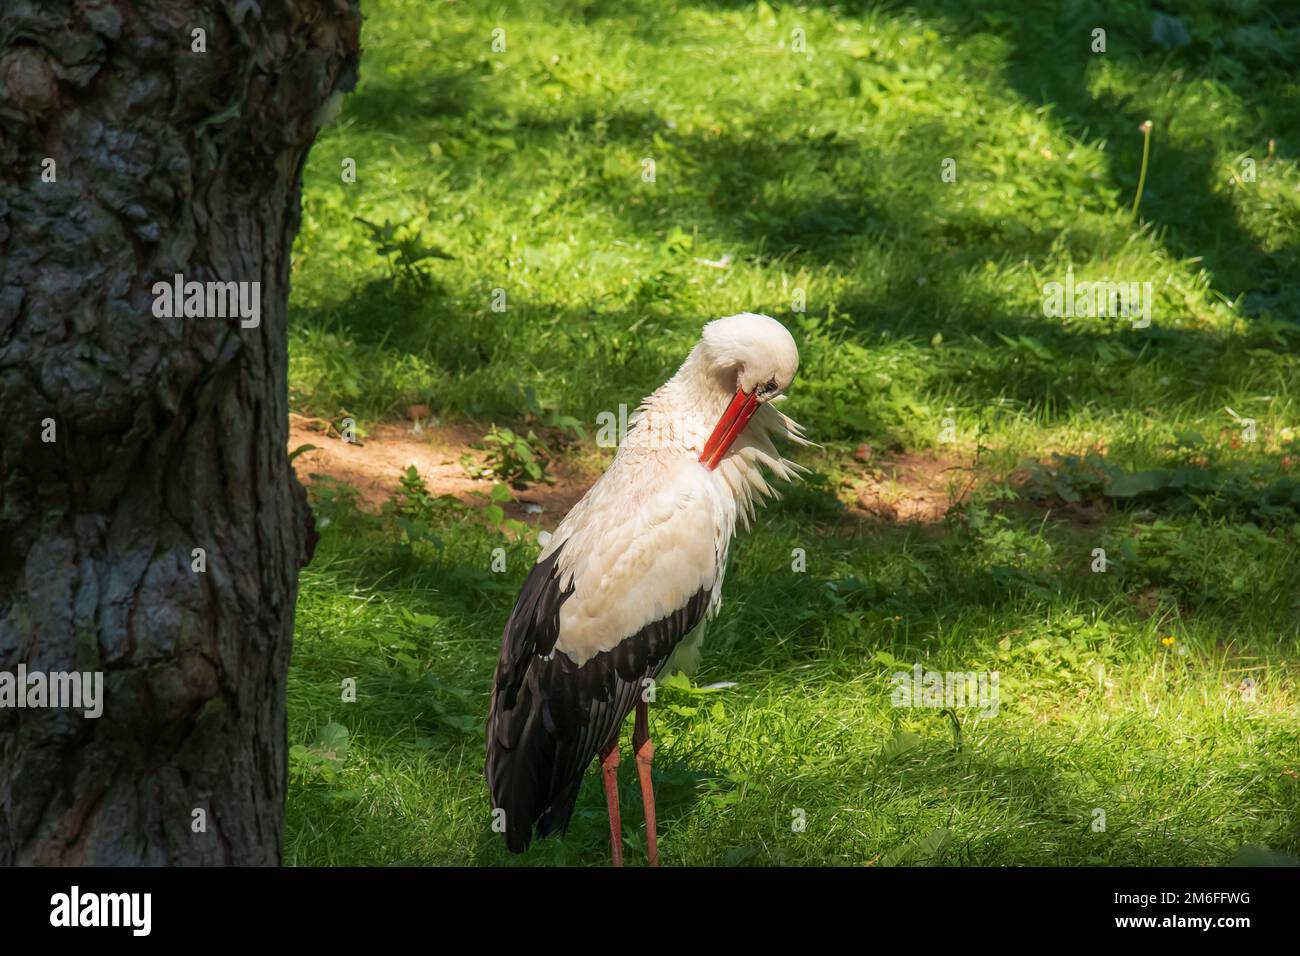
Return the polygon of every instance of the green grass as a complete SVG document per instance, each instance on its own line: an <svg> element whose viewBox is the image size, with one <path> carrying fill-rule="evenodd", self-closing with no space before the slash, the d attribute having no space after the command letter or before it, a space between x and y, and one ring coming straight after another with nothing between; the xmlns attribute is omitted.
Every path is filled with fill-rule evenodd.
<svg viewBox="0 0 1300 956"><path fill-rule="evenodd" d="M1248 842L1300 854L1300 489L1300 408L1300 165L1300 17L1259 3L1185 5L1191 45L1169 51L1150 40L1152 12L1136 4L844 4L781 7L737 2L423 3L368 3L361 84L310 156L293 275L289 385L296 412L373 423L422 402L443 418L516 428L531 404L594 425L597 413L634 404L676 368L706 319L750 309L782 318L799 341L803 365L786 408L827 450L801 456L817 473L739 541L696 683L737 682L717 692L664 687L653 710L662 851L670 864L1219 864ZM513 861L490 828L481 731L501 627L537 547L534 537L431 504L413 544L390 516L360 516L340 496L315 496L328 525L303 581L289 691L292 764L287 857L296 864L499 864ZM932 453L977 470L975 489L942 525L902 527L847 516L838 497L860 442ZM918 663L937 671L999 671L1002 706L988 719L962 710L960 736L939 710L893 707L891 675ZM1150 329L1115 318L1047 318L1042 286L1075 279L1151 282L1156 296ZM566 840L541 842L518 862L602 864L608 859L603 797L589 781ZM623 793L630 860L644 860L634 772L626 760ZM395 224L407 256L384 256L360 220ZM1132 219L1146 118L1155 125L1139 216ZM1257 442L1244 442L1228 408L1257 421ZM1092 28L1107 29L1107 53L1090 53ZM1104 575L1089 570L1096 547L1112 562ZM340 700L343 679L356 679L356 703ZM792 549L805 549L807 571L791 571ZM955 421L956 442L940 443L945 416ZM356 183L341 181L344 158L356 160ZM506 549L507 571L490 571L496 547ZM957 182L940 178L945 158L956 159Z"/></svg>

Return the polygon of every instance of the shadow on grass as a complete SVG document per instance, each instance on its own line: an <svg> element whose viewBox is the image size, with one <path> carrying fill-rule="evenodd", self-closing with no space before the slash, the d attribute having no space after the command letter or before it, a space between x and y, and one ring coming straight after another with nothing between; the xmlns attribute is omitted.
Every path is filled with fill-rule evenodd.
<svg viewBox="0 0 1300 956"><path fill-rule="evenodd" d="M445 71L428 75L407 73L398 75L366 72L356 90L346 100L346 115L352 129L397 135L404 130L439 119L469 118L482 108L483 68L457 71Z"/></svg>

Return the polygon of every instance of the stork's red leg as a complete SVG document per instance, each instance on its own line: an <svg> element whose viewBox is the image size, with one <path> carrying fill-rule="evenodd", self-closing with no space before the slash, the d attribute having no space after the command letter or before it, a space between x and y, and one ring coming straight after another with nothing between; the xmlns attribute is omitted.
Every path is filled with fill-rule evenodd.
<svg viewBox="0 0 1300 956"><path fill-rule="evenodd" d="M657 846L656 817L651 769L654 752L654 745L650 738L648 728L648 703L640 699L637 703L633 743L645 814L648 864L656 868L659 864L659 855Z"/></svg>
<svg viewBox="0 0 1300 956"><path fill-rule="evenodd" d="M601 756L601 770L606 796L610 827L612 858L613 867L622 867L622 837L618 790L617 771L620 762L619 741L617 734L612 744Z"/></svg>

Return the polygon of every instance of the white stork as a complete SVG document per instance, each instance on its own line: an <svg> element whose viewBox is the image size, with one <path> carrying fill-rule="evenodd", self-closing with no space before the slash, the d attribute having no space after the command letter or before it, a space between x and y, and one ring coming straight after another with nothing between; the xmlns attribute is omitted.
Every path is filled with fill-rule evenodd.
<svg viewBox="0 0 1300 956"><path fill-rule="evenodd" d="M587 765L599 753L609 814L613 864L622 865L622 837L616 777L621 724L635 705L634 749L645 810L649 864L658 865L646 688L666 667L673 650L706 618L717 612L729 546L738 516L747 528L757 501L774 495L763 470L792 482L801 468L778 453L773 436L805 444L800 427L771 404L793 380L799 364L796 343L782 324L767 316L745 313L707 323L699 341L675 375L641 404L609 469L560 523L530 572L505 627L488 718L486 774L494 810L504 811L505 838L510 851L523 852L536 830L543 836L566 830Z"/></svg>

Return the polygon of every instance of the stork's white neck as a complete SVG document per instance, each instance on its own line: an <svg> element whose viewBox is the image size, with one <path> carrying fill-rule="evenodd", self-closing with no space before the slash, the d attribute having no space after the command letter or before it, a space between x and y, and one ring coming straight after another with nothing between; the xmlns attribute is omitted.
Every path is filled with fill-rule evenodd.
<svg viewBox="0 0 1300 956"><path fill-rule="evenodd" d="M633 447L655 448L678 454L693 454L698 457L716 422L726 408L735 391L734 373L729 384L725 377L710 369L703 360L698 345L690 354L674 376L642 402L633 417L625 443Z"/></svg>
<svg viewBox="0 0 1300 956"><path fill-rule="evenodd" d="M716 423L736 393L736 370L709 367L698 344L672 378L644 400L633 417L620 454L649 454L666 457L689 456L698 459ZM777 495L765 476L765 470L787 481L797 480L801 467L781 456L772 440L776 437L807 445L801 427L769 404L762 405L714 471L747 525L756 500Z"/></svg>

